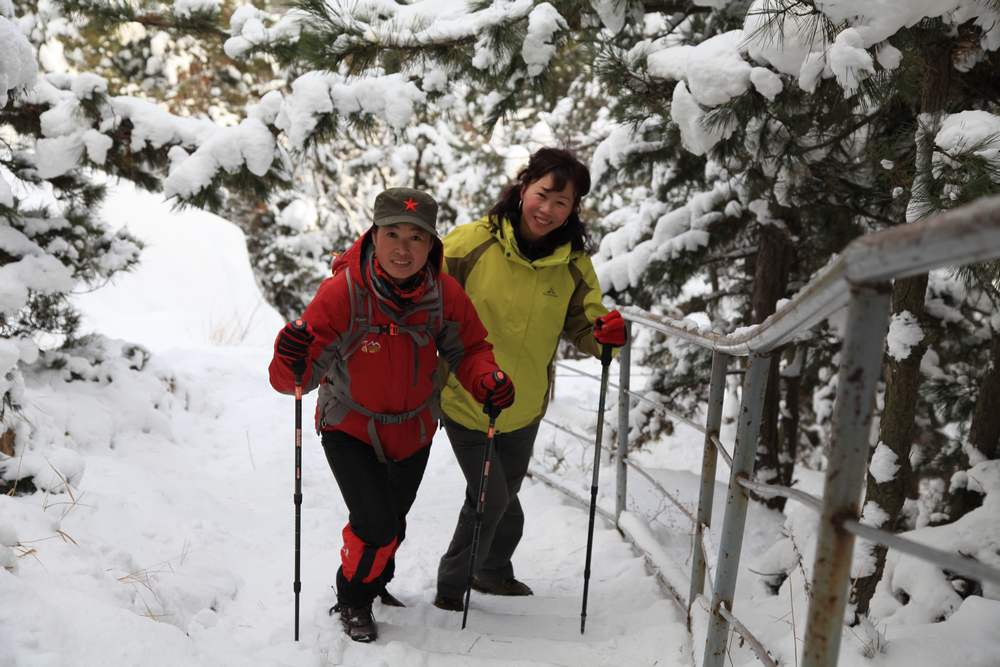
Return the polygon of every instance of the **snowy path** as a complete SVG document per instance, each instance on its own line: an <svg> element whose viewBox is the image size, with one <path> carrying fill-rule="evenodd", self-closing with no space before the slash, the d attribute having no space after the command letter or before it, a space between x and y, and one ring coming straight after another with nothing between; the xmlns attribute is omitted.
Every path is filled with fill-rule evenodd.
<svg viewBox="0 0 1000 667"><path fill-rule="evenodd" d="M467 630L460 630L460 615L432 607L437 560L449 539L465 487L443 432L439 431L421 490L409 518L408 537L399 555L397 575L391 589L410 606L405 609L376 608L382 634L377 645L359 645L344 640L336 623L325 614L333 596L328 588L337 560L341 528L347 517L315 436L306 436L303 527L304 581L302 640L328 650L331 662L365 665L468 664L636 665L653 664L687 664L687 637L682 616L671 601L663 598L641 562L610 526L599 524L596 536L587 635L578 633L587 515L576 506L565 503L549 488L527 481L522 496L528 517L525 536L515 562L518 574L537 592L531 599L513 599L473 594ZM263 419L257 432L270 432L275 443L289 443L290 400L281 398L248 396L236 403L265 399L270 409L255 411L255 419ZM276 478L268 486L275 524L261 526L261 533L290 535L291 506L288 492ZM267 467L288 468L291 462L291 445L266 446ZM286 585L279 567L273 574L274 604L280 606ZM238 372L226 394L255 385L239 380Z"/></svg>
<svg viewBox="0 0 1000 667"><path fill-rule="evenodd" d="M115 437L113 449L97 441L80 448L87 464L81 496L59 525L77 544L53 538L35 543L36 553L20 559L18 575L0 580L0 598L18 594L17 614L0 611L0 663L6 665L432 665L689 665L691 651L682 613L663 594L619 534L599 519L596 533L586 636L578 633L587 514L541 484L527 480L521 496L528 517L523 543L515 557L516 573L536 590L535 597L514 599L473 594L467 630L460 630L461 615L432 607L437 560L449 540L463 492L463 481L441 430L413 510L391 590L409 605L404 609L374 608L382 634L377 644L350 643L327 612L346 512L314 432L305 433L303 455L301 642L291 642L293 610L292 400L269 390L264 369L270 351L260 348L214 348L161 355L160 363L178 372L179 385L190 393L190 410L172 409L169 425ZM35 494L38 531L53 516L53 498ZM310 416L314 403L307 399L304 413Z"/></svg>

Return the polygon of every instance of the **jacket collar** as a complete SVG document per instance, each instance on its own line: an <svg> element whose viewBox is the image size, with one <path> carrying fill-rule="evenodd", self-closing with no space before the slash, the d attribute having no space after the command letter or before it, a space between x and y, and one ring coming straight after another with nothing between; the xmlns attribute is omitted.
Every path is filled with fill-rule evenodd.
<svg viewBox="0 0 1000 667"><path fill-rule="evenodd" d="M572 258L573 253L571 244L567 243L560 245L550 254L530 262L523 256L518 245L510 219L504 218L500 227L492 232L504 249L507 257L512 261L536 268L568 264Z"/></svg>
<svg viewBox="0 0 1000 667"><path fill-rule="evenodd" d="M350 269L350 279L357 284L367 289L371 289L375 292L367 277L366 254L372 243L373 230L369 229L345 252L335 257L331 269L333 274L346 269ZM430 254L427 263L431 271L427 277L428 283L428 288L420 297L404 307L386 300L385 303L394 310L402 312L407 312L415 306L431 302L438 297L440 271L443 264L443 246L440 239L435 239L435 245Z"/></svg>

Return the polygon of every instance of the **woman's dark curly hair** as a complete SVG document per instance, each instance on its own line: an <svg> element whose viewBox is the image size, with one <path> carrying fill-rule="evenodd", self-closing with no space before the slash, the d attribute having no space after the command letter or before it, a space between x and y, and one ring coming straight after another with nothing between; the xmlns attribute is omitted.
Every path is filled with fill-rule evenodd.
<svg viewBox="0 0 1000 667"><path fill-rule="evenodd" d="M588 168L569 151L555 148L542 148L532 154L526 167L519 171L514 182L505 188L498 201L488 213L489 222L494 229L499 227L503 218L509 219L516 229L521 220L521 193L524 188L549 174L553 177L554 187L560 191L569 182L573 187L574 200L572 210L564 225L546 235L544 239L544 244L552 249L569 242L574 250L590 251L590 238L579 216L579 205L581 200L590 190L591 181Z"/></svg>

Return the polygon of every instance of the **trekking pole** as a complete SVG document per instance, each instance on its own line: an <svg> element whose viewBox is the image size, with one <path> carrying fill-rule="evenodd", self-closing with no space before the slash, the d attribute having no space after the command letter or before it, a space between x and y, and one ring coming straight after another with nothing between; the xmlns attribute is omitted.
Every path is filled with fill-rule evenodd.
<svg viewBox="0 0 1000 667"><path fill-rule="evenodd" d="M294 574L293 589L295 598L294 621L294 640L299 641L299 597L301 588L300 575L301 512L302 495L301 488L301 453L302 431L302 380L306 366L305 358L295 360L292 365L295 381L295 434L294 438L295 448L294 491L293 499L295 507L295 537L294 560ZM301 319L297 319L291 325L295 330L302 331L306 330L306 323Z"/></svg>
<svg viewBox="0 0 1000 667"><path fill-rule="evenodd" d="M609 379L609 368L612 356L612 346L608 344L603 344L601 358L602 369L595 446L589 515L589 520L584 577L584 584L581 617L581 634L585 632L586 613L587 607L593 538L600 463L600 453L602 444L606 396Z"/></svg>
<svg viewBox="0 0 1000 667"><path fill-rule="evenodd" d="M472 584L484 510L486 493L495 434L495 422L501 410L492 403L492 398L488 397L484 405L483 411L489 418L487 433L487 442L483 460L472 545L463 609L462 630L466 627ZM507 376L502 371L494 371L493 376L497 388L507 382Z"/></svg>

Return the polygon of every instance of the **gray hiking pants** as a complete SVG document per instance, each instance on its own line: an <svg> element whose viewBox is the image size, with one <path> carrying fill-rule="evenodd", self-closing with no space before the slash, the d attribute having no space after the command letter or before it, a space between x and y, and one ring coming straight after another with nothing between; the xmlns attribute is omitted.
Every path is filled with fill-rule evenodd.
<svg viewBox="0 0 1000 667"><path fill-rule="evenodd" d="M511 558L522 536L524 517L517 495L527 470L539 424L535 424L512 432L496 434L487 489L477 557L476 575L488 581L500 581L514 576ZM467 483L465 497L451 543L440 561L438 575L438 593L455 598L464 595L468 574L476 516L476 508L486 446L486 433L470 430L446 418L444 426Z"/></svg>

